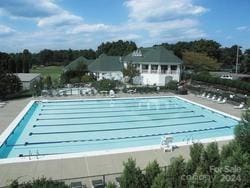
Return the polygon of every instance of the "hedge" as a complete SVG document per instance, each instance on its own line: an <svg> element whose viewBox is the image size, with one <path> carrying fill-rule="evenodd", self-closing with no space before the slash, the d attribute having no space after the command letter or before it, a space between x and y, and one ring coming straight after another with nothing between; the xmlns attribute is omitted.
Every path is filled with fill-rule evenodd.
<svg viewBox="0 0 250 188"><path fill-rule="evenodd" d="M203 82L207 82L207 83L219 85L233 88L244 91L245 92L250 92L250 83L244 82L245 81L235 80L231 80L223 79L216 77L214 77L209 75L195 74L197 75L193 75L192 78L194 80Z"/></svg>

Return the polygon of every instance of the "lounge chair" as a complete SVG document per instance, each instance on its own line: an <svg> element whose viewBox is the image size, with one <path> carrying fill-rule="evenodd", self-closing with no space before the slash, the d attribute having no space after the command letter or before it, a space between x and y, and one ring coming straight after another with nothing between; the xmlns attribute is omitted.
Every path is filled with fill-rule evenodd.
<svg viewBox="0 0 250 188"><path fill-rule="evenodd" d="M92 180L92 188L104 188L105 186L104 181L103 183L103 179L100 179L96 180Z"/></svg>
<svg viewBox="0 0 250 188"><path fill-rule="evenodd" d="M127 91L127 93L132 94L133 94L137 92L135 88L134 90L132 89L131 89Z"/></svg>
<svg viewBox="0 0 250 188"><path fill-rule="evenodd" d="M227 98L222 99L224 100L218 101L219 104L223 104L227 102Z"/></svg>
<svg viewBox="0 0 250 188"><path fill-rule="evenodd" d="M110 90L109 92L109 96L112 98L116 97L115 96L115 94L114 90Z"/></svg>
<svg viewBox="0 0 250 188"><path fill-rule="evenodd" d="M238 105L240 106L234 106L234 109L243 109L245 105L245 103L243 102Z"/></svg>
<svg viewBox="0 0 250 188"><path fill-rule="evenodd" d="M211 98L211 93L208 93L206 97L204 98L209 99Z"/></svg>
<svg viewBox="0 0 250 188"><path fill-rule="evenodd" d="M162 150L163 148L164 152L168 151L172 152L174 147L173 146L172 144L173 138L171 135L167 135L163 137L162 136L161 145L160 143Z"/></svg>
<svg viewBox="0 0 250 188"><path fill-rule="evenodd" d="M214 101L216 99L216 95L213 95L212 98L209 98Z"/></svg>
<svg viewBox="0 0 250 188"><path fill-rule="evenodd" d="M86 185L83 185L81 181L77 182L71 182L70 187L71 188L86 188Z"/></svg>
<svg viewBox="0 0 250 188"><path fill-rule="evenodd" d="M203 98L206 96L206 92L205 92L200 95L197 96Z"/></svg>

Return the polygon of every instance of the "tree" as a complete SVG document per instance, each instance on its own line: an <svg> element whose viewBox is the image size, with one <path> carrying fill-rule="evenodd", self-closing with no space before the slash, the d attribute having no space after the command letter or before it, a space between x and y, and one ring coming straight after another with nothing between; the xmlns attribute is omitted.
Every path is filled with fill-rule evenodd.
<svg viewBox="0 0 250 188"><path fill-rule="evenodd" d="M119 40L115 42L110 42L102 43L102 44L98 46L96 53L97 53L97 56L102 55L100 54L104 53L111 56L123 56L128 54L132 52L137 49L137 47L135 43L131 41L125 41Z"/></svg>
<svg viewBox="0 0 250 188"><path fill-rule="evenodd" d="M30 50L24 49L23 52L22 56L23 68L23 72L25 73L29 73L29 70L31 62L31 58L32 56L30 52L28 51Z"/></svg>
<svg viewBox="0 0 250 188"><path fill-rule="evenodd" d="M130 63L128 63L126 68L124 69L123 70L123 76L127 76L129 79L129 83L132 83L133 82L133 78L137 76L139 76L140 73L139 72L136 68L137 67L135 67Z"/></svg>
<svg viewBox="0 0 250 188"><path fill-rule="evenodd" d="M161 171L160 167L159 166L159 165L155 159L153 162L152 162L147 165L145 174L146 186L144 186L150 188L152 186L153 182L156 177Z"/></svg>
<svg viewBox="0 0 250 188"><path fill-rule="evenodd" d="M17 68L16 72L19 73L23 73L23 64L21 56L21 54L17 54L15 59L16 65L16 70Z"/></svg>
<svg viewBox="0 0 250 188"><path fill-rule="evenodd" d="M242 116L242 120L235 128L235 138L236 140L242 148L243 150L244 151L250 154L250 122L250 110L248 110L244 112Z"/></svg>
<svg viewBox="0 0 250 188"><path fill-rule="evenodd" d="M248 73L249 75L250 71L250 49L246 49L244 53L242 62L241 67L241 72L246 73Z"/></svg>
<svg viewBox="0 0 250 188"><path fill-rule="evenodd" d="M183 53L183 57L184 65L187 69L191 69L195 71L196 72L208 71L217 70L220 66L220 65L216 60L209 57L205 54L204 53L190 52L187 51Z"/></svg>
<svg viewBox="0 0 250 188"><path fill-rule="evenodd" d="M182 178L183 175L185 175L185 167L186 165L182 156L178 156L180 157L177 157L172 160L170 165L168 166L166 174L167 174L167 181L169 185L169 187L177 187L175 188L181 187L185 187L185 186L187 182L183 179Z"/></svg>
<svg viewBox="0 0 250 188"><path fill-rule="evenodd" d="M51 89L52 87L52 80L50 76L47 76L44 81L44 85L45 85L47 89Z"/></svg>
<svg viewBox="0 0 250 188"><path fill-rule="evenodd" d="M3 69L3 68L0 67L0 97L1 99L5 99L7 95L12 94L14 94L22 90L22 84L20 80L17 76L10 73L6 73Z"/></svg>
<svg viewBox="0 0 250 188"><path fill-rule="evenodd" d="M234 45L229 48L228 47L222 48L220 50L220 55L221 53L219 60L222 64L222 68L226 69L230 69L234 71L233 69L235 69L236 58L237 54L237 45ZM239 51L240 63L242 59L242 52L239 48Z"/></svg>
<svg viewBox="0 0 250 188"><path fill-rule="evenodd" d="M11 73L16 73L16 65L15 60L13 56L10 56L9 60L8 58L8 72Z"/></svg>
<svg viewBox="0 0 250 188"><path fill-rule="evenodd" d="M200 143L195 143L191 146L190 147L190 151L191 163L192 173L194 173L196 171L197 167L201 165L201 154L202 154L204 149L202 144Z"/></svg>
<svg viewBox="0 0 250 188"><path fill-rule="evenodd" d="M127 162L123 163L124 167L123 174L122 172L121 179L121 184L120 182L121 188L143 188L145 187L144 182L144 178L142 173L139 167L136 167L136 161L130 158L129 158Z"/></svg>
<svg viewBox="0 0 250 188"><path fill-rule="evenodd" d="M168 177L167 179L167 175L166 172L162 172L158 174L154 180L151 188L168 188L170 187L167 181Z"/></svg>

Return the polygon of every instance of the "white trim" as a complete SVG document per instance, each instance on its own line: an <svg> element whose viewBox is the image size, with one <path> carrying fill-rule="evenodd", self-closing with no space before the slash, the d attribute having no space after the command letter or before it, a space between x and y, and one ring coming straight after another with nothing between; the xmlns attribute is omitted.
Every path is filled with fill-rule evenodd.
<svg viewBox="0 0 250 188"><path fill-rule="evenodd" d="M0 148L2 145L12 132L16 127L18 124L29 110L34 103L36 102L35 100L31 100L26 106L18 115L10 124L4 131L0 136Z"/></svg>
<svg viewBox="0 0 250 188"><path fill-rule="evenodd" d="M160 145L149 145L151 146L129 147L130 148L114 149L104 150L84 152L73 153L63 154L50 155L35 157L37 156L18 158L19 157L12 158L0 159L0 164L16 163L34 161L39 161L50 160L61 159L76 158L83 157L96 156L114 154L140 151L160 149ZM31 100L28 104L15 119L3 133L0 137L0 143L3 144L10 134L21 120L26 113L35 102L48 102L48 100L35 100ZM162 98L171 98L173 97L199 106L210 110L223 115L239 121L241 119L236 117L220 111L208 107L183 98L178 96L155 96L151 97L133 97L132 99ZM194 140L194 142L207 143L218 141L228 141L234 138L233 134L228 136L208 138L198 140ZM80 101L103 100L124 100L131 99L131 97L125 97L123 98L117 98L113 99L109 98L78 99L58 100L49 100L49 101L53 102L62 101ZM185 146L192 145L192 142L173 142L177 146Z"/></svg>

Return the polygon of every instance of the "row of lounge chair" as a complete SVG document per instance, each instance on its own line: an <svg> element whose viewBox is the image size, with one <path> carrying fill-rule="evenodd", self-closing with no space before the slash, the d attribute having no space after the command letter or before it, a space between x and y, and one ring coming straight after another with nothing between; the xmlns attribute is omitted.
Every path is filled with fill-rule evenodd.
<svg viewBox="0 0 250 188"><path fill-rule="evenodd" d="M220 104L223 104L227 102L227 98L225 97L223 98L222 96L214 95L210 94L212 93L207 93L205 92L200 95L197 96L199 97L210 100L216 102ZM244 109L246 106L247 105L243 102L241 102L238 106L234 106L234 109ZM231 99L233 96L230 96Z"/></svg>
<svg viewBox="0 0 250 188"><path fill-rule="evenodd" d="M197 96L199 97L213 101L218 103L223 104L227 102L227 98L225 97L220 96L216 95L212 95L211 93L207 93L205 92L200 95Z"/></svg>

